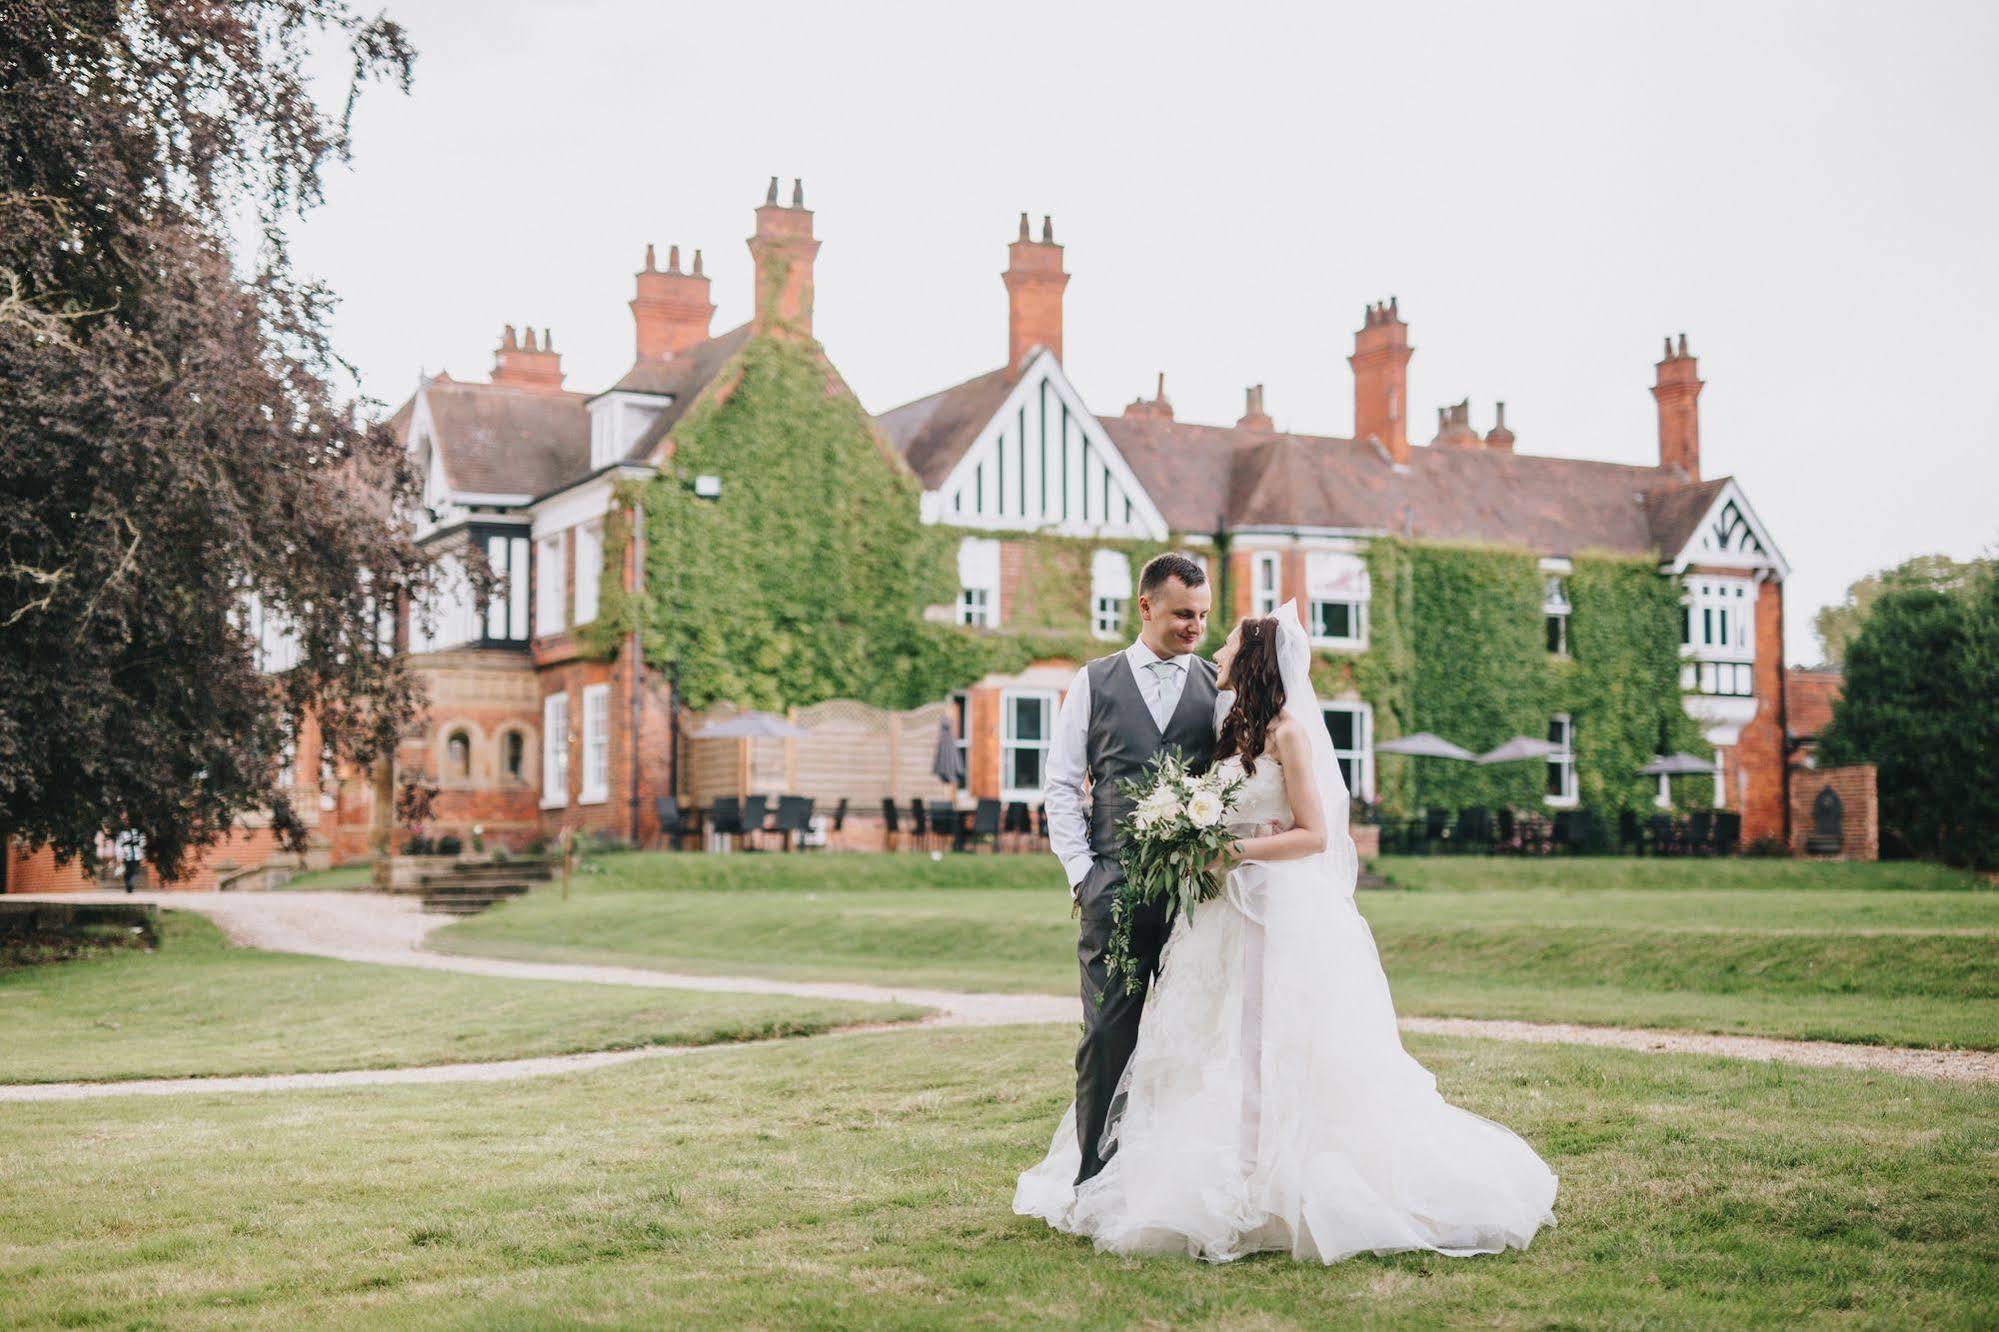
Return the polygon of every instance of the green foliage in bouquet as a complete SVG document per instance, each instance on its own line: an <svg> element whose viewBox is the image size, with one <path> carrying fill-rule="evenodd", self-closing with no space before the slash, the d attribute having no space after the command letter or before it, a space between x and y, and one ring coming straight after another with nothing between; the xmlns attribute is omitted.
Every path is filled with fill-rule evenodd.
<svg viewBox="0 0 1999 1332"><path fill-rule="evenodd" d="M1139 906L1164 901L1169 904L1168 918L1182 910L1191 918L1195 905L1220 895L1224 875L1213 866L1234 841L1226 826L1245 780L1241 777L1225 780L1213 771L1195 776L1176 748L1168 748L1148 763L1142 777L1120 783L1121 792L1135 803L1117 827L1124 878L1112 900L1112 930L1107 959L1108 983L1122 983L1127 994L1136 993L1140 980L1137 961L1132 952L1132 922Z"/></svg>

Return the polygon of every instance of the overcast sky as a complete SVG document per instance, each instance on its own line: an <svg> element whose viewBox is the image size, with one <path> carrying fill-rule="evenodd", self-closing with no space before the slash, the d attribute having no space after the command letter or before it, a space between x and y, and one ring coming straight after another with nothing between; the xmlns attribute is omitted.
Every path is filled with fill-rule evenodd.
<svg viewBox="0 0 1999 1332"><path fill-rule="evenodd" d="M802 176L820 239L816 332L868 408L878 412L999 365L1005 358L1004 250L1022 209L1051 214L1067 252L1066 367L1095 412L1114 415L1162 371L1181 419L1231 423L1257 381L1280 428L1343 435L1352 429L1351 342L1366 302L1396 294L1411 330L1411 435L1427 442L1438 405L1469 396L1481 430L1504 399L1519 451L1650 464L1658 450L1651 381L1662 335L1687 331L1708 386L1700 403L1704 474L1737 476L1789 562L1787 659L1816 661L1810 615L1862 574L1929 551L1969 559L1999 542L1999 243L1999 6L1971 3L1388 4L706 4L384 0L420 50L412 95L377 88L362 101L352 167L333 174L327 204L298 231L297 261L342 295L336 335L373 396L399 403L424 369L482 378L503 321L553 327L570 388L602 388L631 362L630 280L648 241L705 249L721 332L748 317L752 213L771 175Z"/></svg>

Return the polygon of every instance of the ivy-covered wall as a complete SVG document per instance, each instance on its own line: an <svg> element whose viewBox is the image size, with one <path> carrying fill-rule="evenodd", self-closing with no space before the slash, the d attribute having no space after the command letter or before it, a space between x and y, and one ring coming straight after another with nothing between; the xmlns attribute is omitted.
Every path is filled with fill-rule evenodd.
<svg viewBox="0 0 1999 1332"><path fill-rule="evenodd" d="M603 655L637 628L649 664L662 669L678 655L684 697L697 709L719 700L774 710L848 696L893 709L929 703L992 672L1013 673L1038 660L1094 658L1112 646L1091 634L1091 565L1097 551L1115 548L1130 562L1133 585L1145 560L1184 544L980 531L1007 543L1016 566L999 631L978 631L924 620L925 608L956 601L957 546L968 531L920 522L918 483L883 454L871 423L808 341L758 337L743 351L731 389L697 405L675 430L677 470L624 492L645 513L643 602L626 595L618 575L632 536L618 513L609 525L600 618L585 631ZM1587 551L1572 558L1568 657L1547 653L1537 554L1514 548L1375 538L1365 552L1373 585L1366 652L1318 654L1312 676L1322 697L1359 696L1371 705L1377 742L1424 729L1481 752L1517 734L1543 737L1554 712L1574 717L1581 802L1600 810L1649 809L1657 784L1636 772L1661 747L1706 753L1699 728L1679 704L1679 586L1649 558ZM1486 766L1384 755L1377 760L1376 793L1390 814L1428 805L1540 804L1547 770L1541 760ZM1195 545L1208 553L1217 608L1230 606L1227 551ZM707 472L725 479L721 501L697 500L680 478ZM1704 804L1709 777L1686 778L1675 799ZM1210 650L1230 629L1225 609L1211 620Z"/></svg>

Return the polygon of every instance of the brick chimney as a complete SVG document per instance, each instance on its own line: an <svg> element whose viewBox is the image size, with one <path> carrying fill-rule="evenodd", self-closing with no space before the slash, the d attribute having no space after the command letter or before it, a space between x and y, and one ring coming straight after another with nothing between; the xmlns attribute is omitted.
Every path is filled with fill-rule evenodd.
<svg viewBox="0 0 1999 1332"><path fill-rule="evenodd" d="M1049 349L1059 361L1063 354L1063 293L1070 276L1062 269L1062 247L1054 241L1051 216L1044 216L1040 241L1030 237L1028 213L1021 213L1018 238L1008 246L1009 262L1003 278L1009 296L1009 372L1017 374L1037 347Z"/></svg>
<svg viewBox="0 0 1999 1332"><path fill-rule="evenodd" d="M1438 432L1430 445L1466 448L1480 448L1484 443L1469 420L1469 399L1456 404L1438 408Z"/></svg>
<svg viewBox="0 0 1999 1332"><path fill-rule="evenodd" d="M670 246L667 267L663 273L656 268L654 245L646 245L644 268L635 277L636 295L630 304L635 326L636 360L640 362L662 362L710 337L710 324L715 308L710 298L710 283L703 270L702 251L695 249L691 272L682 273L679 246Z"/></svg>
<svg viewBox="0 0 1999 1332"><path fill-rule="evenodd" d="M1362 329L1355 336L1355 352L1348 358L1354 374L1355 410L1354 437L1360 441L1372 437L1381 443L1394 463L1406 464L1410 457L1407 430L1407 366L1414 349L1408 345L1407 326L1401 319L1395 297L1367 308Z"/></svg>
<svg viewBox="0 0 1999 1332"><path fill-rule="evenodd" d="M1127 419L1149 419L1170 421L1174 419L1173 409L1164 389L1164 373L1159 372L1155 398L1151 400L1137 398L1123 410L1122 416Z"/></svg>
<svg viewBox="0 0 1999 1332"><path fill-rule="evenodd" d="M1264 411L1264 386L1260 384L1246 389L1246 412L1236 423L1238 428L1265 431L1270 431L1274 429L1272 418Z"/></svg>
<svg viewBox="0 0 1999 1332"><path fill-rule="evenodd" d="M1484 440L1486 448L1509 452L1514 452L1515 434L1507 426L1505 420L1505 405L1502 401L1496 403L1496 424L1486 435Z"/></svg>
<svg viewBox="0 0 1999 1332"><path fill-rule="evenodd" d="M495 362L490 378L491 383L547 392L560 392L563 380L559 355L553 347L551 334L544 328L539 344L534 328L528 328L524 342L518 339L515 326L507 323L504 327L501 343L496 351Z"/></svg>
<svg viewBox="0 0 1999 1332"><path fill-rule="evenodd" d="M748 242L755 265L755 312L752 326L757 334L780 331L811 337L814 292L813 269L819 243L812 235L812 213L804 207L802 181L795 180L790 206L778 202L778 178L772 177L765 203L756 210L756 233Z"/></svg>
<svg viewBox="0 0 1999 1332"><path fill-rule="evenodd" d="M1700 480L1700 458L1697 401L1704 384L1698 376L1696 358L1689 352L1686 334L1680 333L1676 349L1672 337L1665 339L1664 359L1656 365L1656 381L1651 391L1658 405L1660 467L1679 467L1691 482Z"/></svg>

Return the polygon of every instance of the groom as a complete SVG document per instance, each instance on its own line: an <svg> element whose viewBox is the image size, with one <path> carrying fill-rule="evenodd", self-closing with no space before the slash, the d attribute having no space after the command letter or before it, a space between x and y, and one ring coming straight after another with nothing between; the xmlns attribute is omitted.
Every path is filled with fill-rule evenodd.
<svg viewBox="0 0 1999 1332"><path fill-rule="evenodd" d="M1135 1045L1143 1002L1170 923L1163 903L1146 905L1133 918L1132 952L1141 970L1140 990L1130 995L1106 974L1112 901L1123 876L1115 828L1133 806L1118 784L1141 777L1145 764L1165 748L1177 747L1193 771L1204 771L1212 757L1218 720L1229 699L1217 693L1215 667L1194 653L1206 633L1212 593L1202 566L1184 554L1166 553L1149 560L1140 576L1138 605L1142 626L1139 640L1123 651L1089 662L1077 672L1063 701L1049 755L1043 798L1052 850L1062 861L1082 920L1078 947L1085 1030L1077 1052L1076 1122L1082 1151L1078 1185L1104 1166L1096 1150L1118 1080Z"/></svg>

